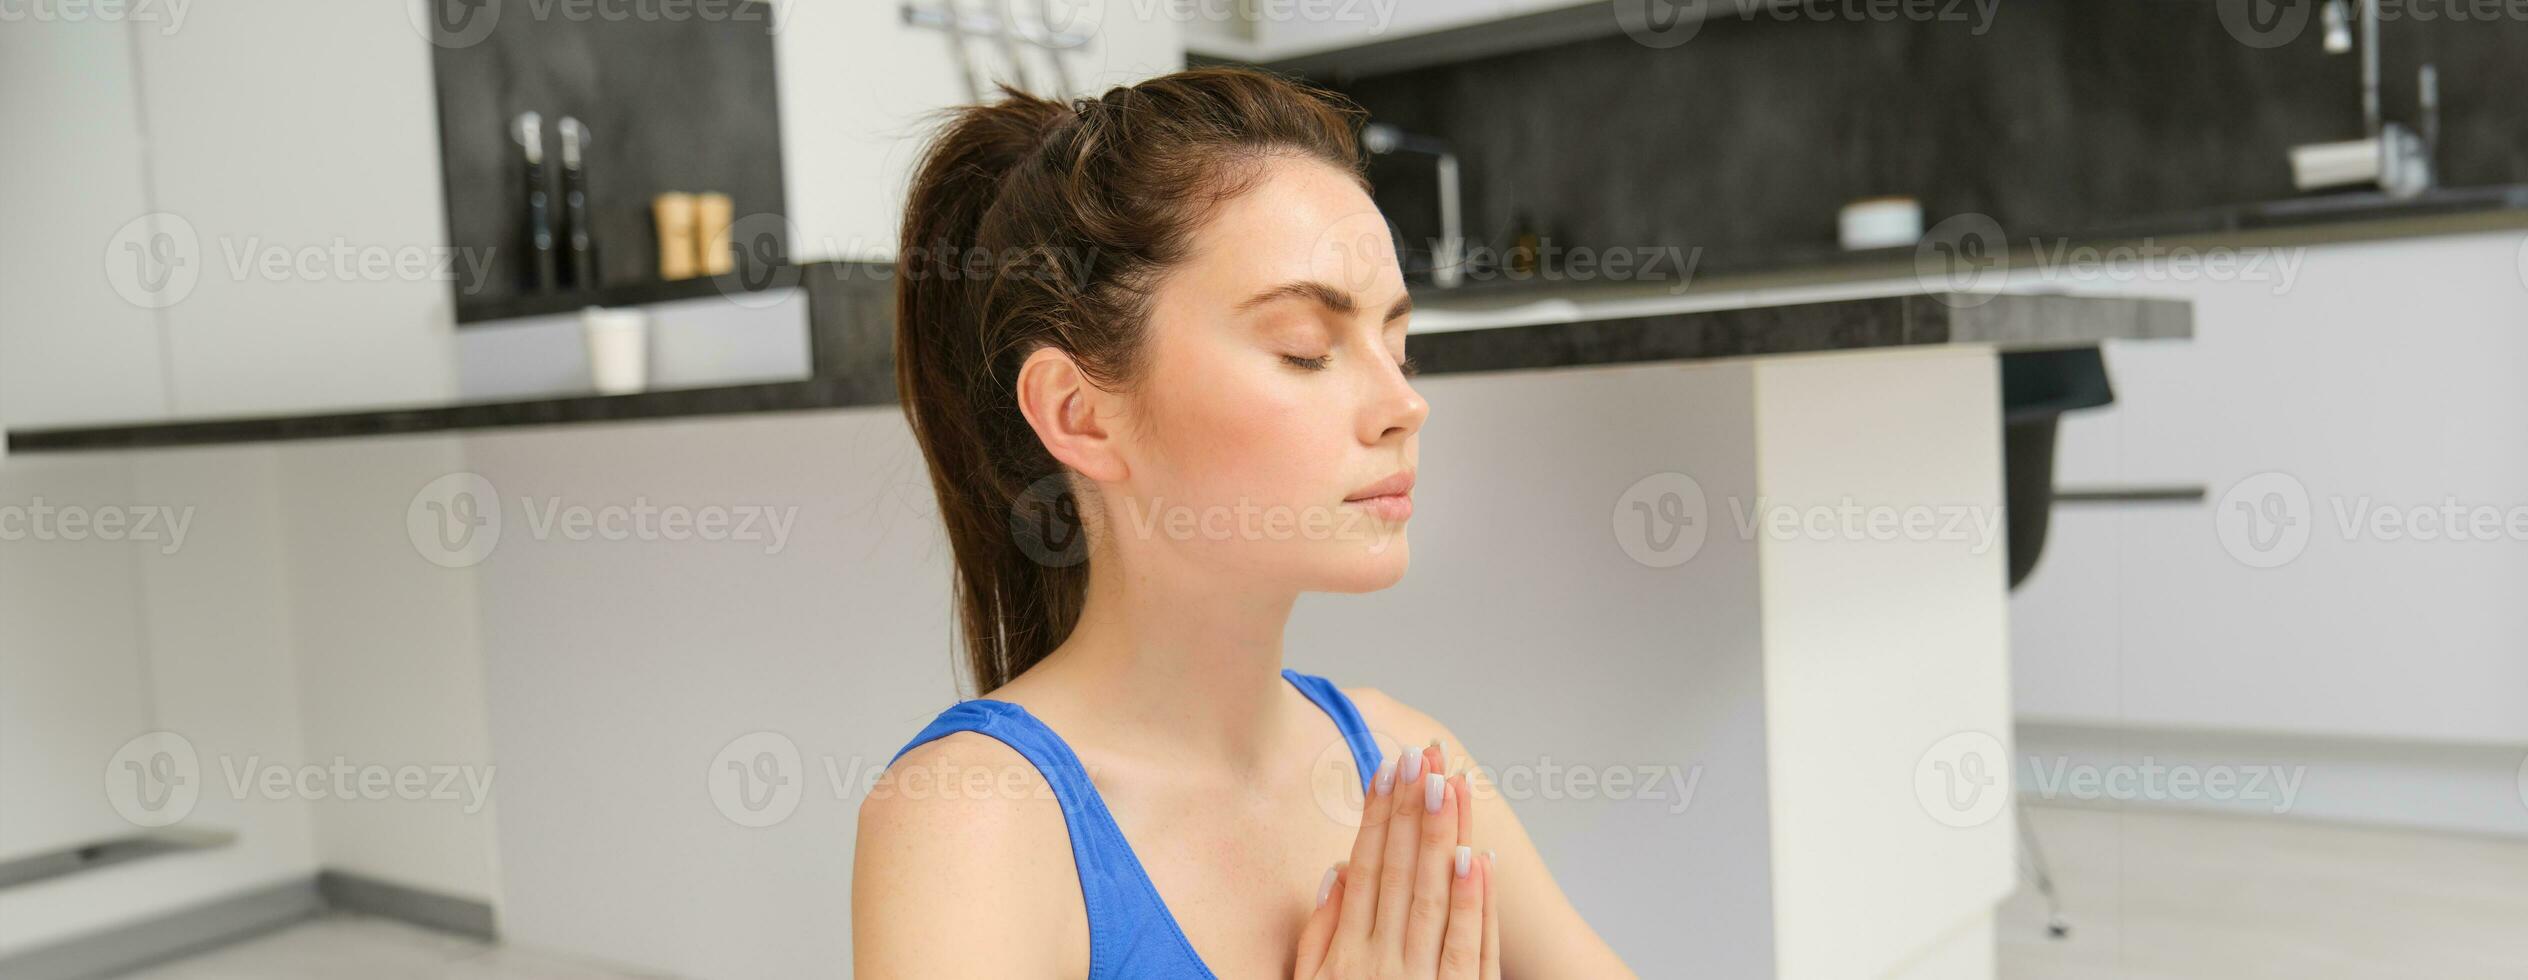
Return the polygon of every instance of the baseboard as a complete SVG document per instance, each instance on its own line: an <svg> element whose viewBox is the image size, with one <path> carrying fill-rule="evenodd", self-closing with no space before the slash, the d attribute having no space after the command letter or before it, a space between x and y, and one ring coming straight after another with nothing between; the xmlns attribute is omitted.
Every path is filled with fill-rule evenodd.
<svg viewBox="0 0 2528 980"><path fill-rule="evenodd" d="M0 976L16 980L80 980L114 975L267 933L315 916L325 908L312 877L254 889L142 921L108 929L0 959Z"/></svg>
<svg viewBox="0 0 2528 980"><path fill-rule="evenodd" d="M497 938L494 911L489 902L452 896L349 873L329 870L319 873L315 885L329 907L386 918L489 942Z"/></svg>
<svg viewBox="0 0 2528 980"><path fill-rule="evenodd" d="M333 910L365 914L486 941L497 939L494 912L489 902L446 895L329 869L312 876L235 894L139 922L103 930L0 959L0 976L12 980L86 980L114 975L259 936Z"/></svg>
<svg viewBox="0 0 2528 980"><path fill-rule="evenodd" d="M2116 727L2024 720L2016 726L2016 780L2021 795L2032 803L2073 806L2158 807L2528 839L2528 748L2361 739L2348 737ZM2225 794L2207 791L2216 776L2229 786Z"/></svg>

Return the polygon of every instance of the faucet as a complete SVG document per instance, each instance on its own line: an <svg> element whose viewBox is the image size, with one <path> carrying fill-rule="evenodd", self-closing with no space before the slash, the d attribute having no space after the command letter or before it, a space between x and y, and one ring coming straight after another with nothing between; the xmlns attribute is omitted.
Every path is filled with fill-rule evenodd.
<svg viewBox="0 0 2528 980"><path fill-rule="evenodd" d="M2343 54L2353 46L2347 5L2358 4L2360 11L2362 98L2365 139L2295 146L2290 150L2295 188L2306 190L2334 186L2375 183L2391 197L2408 198L2432 187L2439 132L2439 103L2436 67L2427 63L2419 69L2417 79L2422 132L2382 118L2380 99L2380 0L2330 0L2323 9L2324 47L2329 54Z"/></svg>
<svg viewBox="0 0 2528 980"><path fill-rule="evenodd" d="M1462 277L1463 240L1458 157L1447 143L1433 138L1407 133L1390 124L1372 123L1364 127L1362 137L1364 147L1373 154L1411 152L1433 156L1442 237L1433 251L1432 264L1433 285L1444 288L1458 285Z"/></svg>

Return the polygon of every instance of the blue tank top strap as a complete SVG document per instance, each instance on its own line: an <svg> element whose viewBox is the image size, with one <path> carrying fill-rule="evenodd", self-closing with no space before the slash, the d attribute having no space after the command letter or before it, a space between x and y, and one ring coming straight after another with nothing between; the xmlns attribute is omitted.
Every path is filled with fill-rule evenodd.
<svg viewBox="0 0 2528 980"><path fill-rule="evenodd" d="M1331 717L1348 744L1358 768L1364 790L1368 789L1376 771L1383 763L1382 752L1369 731L1366 723L1354 704L1339 688L1325 678L1285 668L1280 671L1285 678Z"/></svg>
<svg viewBox="0 0 2528 980"><path fill-rule="evenodd" d="M889 760L925 743L961 731L973 731L999 740L1026 758L1051 786L1067 825L1090 930L1090 980L1149 977L1216 980L1171 915L1075 753L1047 726L1014 702L977 698L961 702L943 711Z"/></svg>

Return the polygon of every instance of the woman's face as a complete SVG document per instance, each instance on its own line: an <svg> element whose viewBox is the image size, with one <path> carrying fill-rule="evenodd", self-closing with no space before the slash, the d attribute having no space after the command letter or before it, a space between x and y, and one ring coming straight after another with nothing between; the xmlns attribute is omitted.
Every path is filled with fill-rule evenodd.
<svg viewBox="0 0 2528 980"><path fill-rule="evenodd" d="M1144 378L1129 404L1121 449L1131 466L1126 486L1108 488L1108 510L1123 549L1155 557L1172 572L1223 575L1303 591L1362 592L1386 587L1401 578L1409 559L1404 527L1412 499L1357 500L1390 478L1413 473L1426 407L1405 369L1407 294L1385 223L1371 199L1345 173L1313 159L1276 155L1260 163L1261 175L1244 193L1224 203L1194 235L1191 257L1169 273L1152 297Z"/></svg>

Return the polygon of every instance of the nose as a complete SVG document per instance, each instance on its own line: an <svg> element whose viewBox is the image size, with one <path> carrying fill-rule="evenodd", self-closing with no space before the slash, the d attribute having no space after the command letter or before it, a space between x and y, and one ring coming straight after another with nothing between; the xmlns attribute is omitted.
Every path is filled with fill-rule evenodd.
<svg viewBox="0 0 2528 980"><path fill-rule="evenodd" d="M1428 415L1428 406L1398 365L1391 360L1381 358L1361 413L1361 436L1365 444L1374 445L1411 436L1419 430Z"/></svg>

